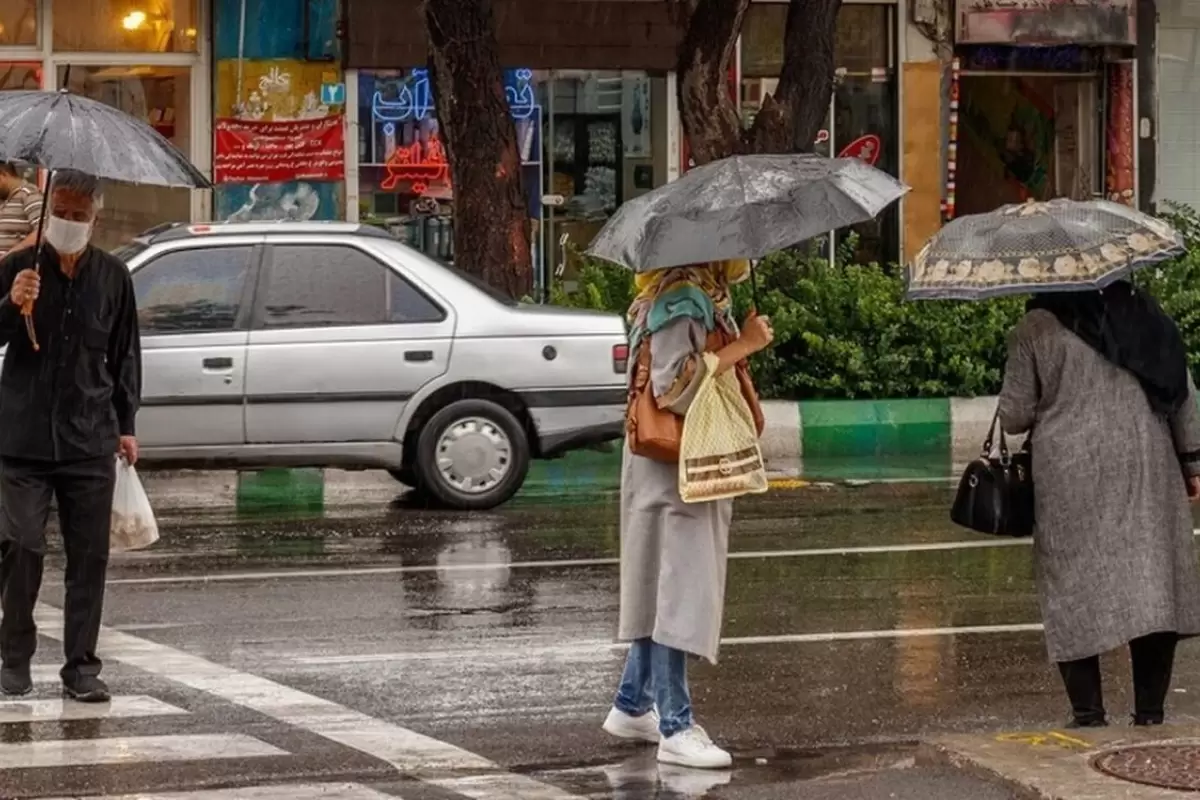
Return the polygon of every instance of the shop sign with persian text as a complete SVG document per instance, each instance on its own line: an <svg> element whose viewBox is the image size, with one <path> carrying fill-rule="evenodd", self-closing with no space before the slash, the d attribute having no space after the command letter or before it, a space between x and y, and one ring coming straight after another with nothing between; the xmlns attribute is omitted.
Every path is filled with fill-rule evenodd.
<svg viewBox="0 0 1200 800"><path fill-rule="evenodd" d="M1130 45L1136 43L1136 13L1135 0L955 0L956 38L959 44L1050 45L1068 43L1080 45Z"/></svg>
<svg viewBox="0 0 1200 800"><path fill-rule="evenodd" d="M344 178L344 124L341 114L315 119L277 122L220 118L215 123L213 171L215 183L271 183L301 180L340 180Z"/></svg>

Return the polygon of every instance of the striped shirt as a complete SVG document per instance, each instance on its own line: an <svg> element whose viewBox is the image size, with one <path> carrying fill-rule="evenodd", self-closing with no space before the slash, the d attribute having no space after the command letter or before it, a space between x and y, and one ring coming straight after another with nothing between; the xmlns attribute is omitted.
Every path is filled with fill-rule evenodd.
<svg viewBox="0 0 1200 800"><path fill-rule="evenodd" d="M28 184L23 184L11 193L0 205L0 257L6 254L15 246L36 230L43 203L43 196L36 188Z"/></svg>

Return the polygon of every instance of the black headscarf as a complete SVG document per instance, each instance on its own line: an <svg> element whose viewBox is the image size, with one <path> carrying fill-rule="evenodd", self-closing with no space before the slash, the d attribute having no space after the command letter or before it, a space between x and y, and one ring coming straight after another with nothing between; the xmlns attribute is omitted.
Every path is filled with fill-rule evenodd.
<svg viewBox="0 0 1200 800"><path fill-rule="evenodd" d="M1188 369L1186 348L1177 325L1151 295L1127 282L1119 282L1101 291L1052 293L1034 296L1027 305L1028 310L1041 309L1053 313L1063 326L1075 334L1110 362L1130 372L1138 379L1154 412L1168 417L1183 406L1188 396Z"/></svg>

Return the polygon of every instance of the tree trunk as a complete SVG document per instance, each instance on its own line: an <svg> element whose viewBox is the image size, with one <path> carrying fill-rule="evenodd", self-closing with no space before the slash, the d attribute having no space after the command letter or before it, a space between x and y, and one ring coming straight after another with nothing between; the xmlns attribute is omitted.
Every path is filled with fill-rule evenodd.
<svg viewBox="0 0 1200 800"><path fill-rule="evenodd" d="M508 107L498 55L492 0L425 0L425 11L430 47L430 68L440 134L450 163L455 213L454 236L455 264L517 299L528 294L533 286L528 213L521 185L521 165L515 127Z"/></svg>
<svg viewBox="0 0 1200 800"><path fill-rule="evenodd" d="M741 126L739 113L727 89L727 74L750 0L697 0L687 21L686 31L680 49L678 72L678 90L681 119L692 159L699 165L732 155L740 150Z"/></svg>
<svg viewBox="0 0 1200 800"><path fill-rule="evenodd" d="M679 97L681 117L693 159L700 164L737 153L810 152L827 115L835 77L834 54L837 15L843 0L790 0L784 35L784 62L775 94L765 100L750 131L742 129L736 108L726 92L726 77L749 0L698 0L688 20L679 58Z"/></svg>
<svg viewBox="0 0 1200 800"><path fill-rule="evenodd" d="M754 126L747 134L746 150L759 153L810 152L814 149L816 137L826 120L835 80L834 48L836 37L836 21L843 0L790 0L784 36L784 62L776 91L764 103L756 117Z"/></svg>

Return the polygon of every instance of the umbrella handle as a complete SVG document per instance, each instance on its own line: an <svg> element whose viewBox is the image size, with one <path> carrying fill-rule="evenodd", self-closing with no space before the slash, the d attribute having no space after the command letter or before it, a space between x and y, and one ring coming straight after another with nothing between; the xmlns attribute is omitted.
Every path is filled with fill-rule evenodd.
<svg viewBox="0 0 1200 800"><path fill-rule="evenodd" d="M752 309L757 313L759 306L757 280L754 260L750 260L750 278L752 297Z"/></svg>
<svg viewBox="0 0 1200 800"><path fill-rule="evenodd" d="M55 170L49 170L43 195L43 201L39 217L34 255L34 270L40 273L40 258L43 247L43 235L46 218L50 205ZM35 352L40 351L40 345L37 338L33 318L34 301L30 300L22 305L21 312L24 318L27 335L29 336L32 347Z"/></svg>
<svg viewBox="0 0 1200 800"><path fill-rule="evenodd" d="M40 351L40 347L37 338L32 315L32 301L23 306L21 310L24 319L26 330L31 342L32 347L35 352Z"/></svg>

